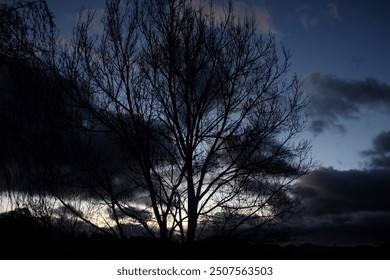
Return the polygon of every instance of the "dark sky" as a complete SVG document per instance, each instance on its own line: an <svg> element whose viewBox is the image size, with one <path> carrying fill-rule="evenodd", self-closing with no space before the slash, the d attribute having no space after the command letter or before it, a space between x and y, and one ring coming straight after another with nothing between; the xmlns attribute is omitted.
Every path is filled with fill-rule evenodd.
<svg viewBox="0 0 390 280"><path fill-rule="evenodd" d="M319 164L312 173L302 178L297 184L296 194L302 199L301 213L291 220L288 227L301 242L337 243L348 244L380 244L385 240L390 240L390 73L390 20L387 0L357 1L341 0L294 0L286 1L264 0L235 0L235 6L238 11L248 10L253 12L260 31L272 30L292 54L292 64L291 71L302 77L303 88L310 99L310 104L307 108L308 120L308 130L304 137L311 139L313 146L313 157ZM53 10L62 38L69 38L80 7L95 8L98 15L103 13L104 0L74 0L66 1L48 0L49 7ZM216 1L216 10L220 9L220 1ZM95 28L99 29L99 21Z"/></svg>

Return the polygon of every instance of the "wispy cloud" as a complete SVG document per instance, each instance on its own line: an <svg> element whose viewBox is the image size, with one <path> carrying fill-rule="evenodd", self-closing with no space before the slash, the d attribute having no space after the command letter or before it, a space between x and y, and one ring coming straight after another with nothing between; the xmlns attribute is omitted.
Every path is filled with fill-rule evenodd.
<svg viewBox="0 0 390 280"><path fill-rule="evenodd" d="M296 14L297 18L300 22L303 28L307 31L317 26L322 22L334 23L342 19L337 5L333 2L329 2L324 5L318 5L314 6L310 5L305 5L301 6L296 9Z"/></svg>
<svg viewBox="0 0 390 280"><path fill-rule="evenodd" d="M377 111L382 109L385 112L389 112L390 104L390 85L379 81L373 78L367 78L363 80L346 80L333 76L317 72L309 74L304 80L304 89L309 96L311 101L307 108L307 112L310 120L309 129L316 134L329 130L342 133L347 130L344 124L345 120L352 119L360 119L362 115L362 110L373 110Z"/></svg>
<svg viewBox="0 0 390 280"><path fill-rule="evenodd" d="M330 19L337 20L341 20L341 17L339 13L338 6L334 3L330 2L326 4L326 11L325 9L326 15L328 15Z"/></svg>
<svg viewBox="0 0 390 280"><path fill-rule="evenodd" d="M266 8L262 7L256 7L253 12L255 18L256 24L260 31L264 33L269 32L269 31L273 33L279 33L277 29L272 22L270 13L269 12Z"/></svg>
<svg viewBox="0 0 390 280"><path fill-rule="evenodd" d="M311 28L315 26L319 23L320 19L319 19L318 15L316 15L312 7L305 5L306 6L302 6L297 9L298 18L300 21L305 30L309 30Z"/></svg>
<svg viewBox="0 0 390 280"><path fill-rule="evenodd" d="M257 3L249 4L245 2L239 1L232 1L233 8L236 15L242 18L246 16L253 17L257 28L260 32L265 33L271 32L277 34L275 33L279 33L278 30L272 21L271 14L267 8ZM223 18L227 8L227 1L216 1L213 3L213 7L216 19ZM208 1L202 0L194 0L194 4L197 5L202 4L207 6Z"/></svg>

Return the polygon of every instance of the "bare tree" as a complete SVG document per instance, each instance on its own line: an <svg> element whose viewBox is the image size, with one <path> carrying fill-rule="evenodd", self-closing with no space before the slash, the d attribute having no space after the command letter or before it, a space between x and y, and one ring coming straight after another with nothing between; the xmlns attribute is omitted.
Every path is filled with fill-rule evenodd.
<svg viewBox="0 0 390 280"><path fill-rule="evenodd" d="M58 40L58 34L53 20L53 16L45 0L32 1L24 0L19 1L15 0L4 0L0 5L0 53L3 57L20 59L40 67L44 66L47 67L53 65L57 48Z"/></svg>
<svg viewBox="0 0 390 280"><path fill-rule="evenodd" d="M289 53L277 45L274 34L261 34L256 30L255 21L248 15L236 15L231 4L225 7L222 15L215 14L212 2L207 4L183 0L156 0L143 2L119 0L108 0L100 35L90 31L95 18L93 12L83 11L75 28L74 39L60 50L52 17L45 1L16 2L12 5L0 5L0 47L2 78L10 82L2 87L0 126L9 133L1 138L2 190L16 198L21 207L27 206L34 215L46 218L59 213L59 203L66 207L66 214L75 216L74 225L81 221L103 232L122 238L129 236L129 231L167 239L179 237L185 243L209 234L242 234L260 229L268 222L284 216L296 204L288 189L296 179L307 172L310 166L308 142L298 138L304 127L302 109L306 103L297 77L289 78Z"/></svg>
<svg viewBox="0 0 390 280"><path fill-rule="evenodd" d="M153 236L158 228L160 238L167 239L178 235L182 241L192 242L204 229L198 229L198 223L206 227L210 224L217 225L219 232L224 234L258 229L266 222L286 214L295 202L289 191L289 186L298 178L307 172L310 166L308 142L298 138L304 127L302 109L306 104L298 77L289 78L289 53L282 47L278 47L274 34L261 34L256 29L255 21L248 15L238 16L230 3L218 17L211 2L207 5L185 0L172 0L132 1L108 0L101 35L90 32L95 14L85 11L76 25L73 42L66 49L61 72L72 84L71 97L123 147L124 161L128 165L127 186L136 194L130 197L111 195L111 201L118 211L141 225Z"/></svg>

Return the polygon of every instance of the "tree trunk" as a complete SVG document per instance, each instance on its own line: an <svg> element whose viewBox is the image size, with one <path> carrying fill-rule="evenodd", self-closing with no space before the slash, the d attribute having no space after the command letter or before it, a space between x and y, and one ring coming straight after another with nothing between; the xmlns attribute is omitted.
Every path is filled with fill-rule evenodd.
<svg viewBox="0 0 390 280"><path fill-rule="evenodd" d="M187 235L186 242L190 243L194 241L195 240L195 236L197 225L197 204L195 203L190 203L189 201L188 208L188 222Z"/></svg>
<svg viewBox="0 0 390 280"><path fill-rule="evenodd" d="M197 226L198 212L197 214L198 203L197 198L196 200L194 185L192 181L193 180L188 180L188 222L187 231L186 242L192 243L195 239L195 235Z"/></svg>

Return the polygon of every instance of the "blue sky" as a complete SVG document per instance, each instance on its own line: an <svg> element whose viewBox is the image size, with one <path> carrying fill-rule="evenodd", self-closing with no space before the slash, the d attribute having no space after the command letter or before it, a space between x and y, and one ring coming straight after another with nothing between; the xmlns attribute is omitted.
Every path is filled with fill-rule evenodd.
<svg viewBox="0 0 390 280"><path fill-rule="evenodd" d="M378 244L386 238L371 232L390 232L390 205L382 198L390 195L390 63L390 20L387 0L357 1L343 0L241 0L233 1L238 11L248 10L254 14L260 31L270 30L276 33L277 37L292 54L291 73L295 72L302 78L304 91L311 101L306 111L308 118L306 137L312 140L314 160L320 163L314 171L300 180L296 193L302 198L304 213L297 219L293 219L290 228L296 232L298 238L309 240L303 228L312 233L310 241L328 240L337 229L340 235L350 236L351 230L358 228L366 235L345 238L345 242L368 243ZM67 1L47 0L49 6L54 13L56 22L63 38L71 37L72 26L81 7L94 8L100 13L104 7L104 0L71 0ZM216 8L221 1L216 1Z"/></svg>

